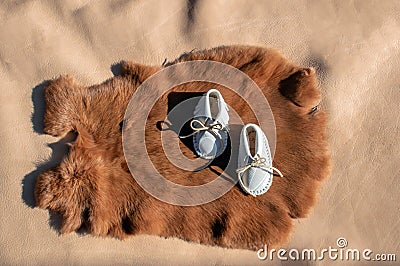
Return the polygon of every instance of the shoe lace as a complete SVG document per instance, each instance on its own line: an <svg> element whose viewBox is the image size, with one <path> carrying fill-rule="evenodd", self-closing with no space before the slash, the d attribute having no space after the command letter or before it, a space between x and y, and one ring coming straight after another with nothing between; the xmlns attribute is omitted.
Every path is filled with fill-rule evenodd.
<svg viewBox="0 0 400 266"><path fill-rule="evenodd" d="M242 174L243 173L252 167L257 167L269 172L272 172L272 174L274 170L276 172L280 175L279 176L283 177L283 175L280 170L276 168L271 165L267 165L266 162L267 162L266 158L262 157L258 154L257 154L252 162L248 164L243 167L237 169L236 171L238 174Z"/></svg>
<svg viewBox="0 0 400 266"><path fill-rule="evenodd" d="M180 138L186 138L192 136L201 132L202 131L208 131L214 133L218 138L222 140L222 137L219 132L220 130L224 130L226 128L218 121L217 121L208 125L205 124L201 121L197 119L193 119L190 124L190 128L191 127L193 131L191 134L184 136L180 136ZM196 124L200 125L198 126L200 127L196 127Z"/></svg>

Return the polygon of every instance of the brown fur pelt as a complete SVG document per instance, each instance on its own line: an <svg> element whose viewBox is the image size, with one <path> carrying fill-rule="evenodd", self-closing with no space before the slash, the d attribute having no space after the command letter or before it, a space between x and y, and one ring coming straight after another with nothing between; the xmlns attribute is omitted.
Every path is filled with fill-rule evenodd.
<svg viewBox="0 0 400 266"><path fill-rule="evenodd" d="M61 233L70 233L85 226L90 234L101 236L111 236L123 239L134 234L149 234L167 237L175 237L202 244L244 249L257 249L266 244L277 247L288 241L293 225L293 219L305 217L315 202L320 182L329 175L330 163L326 133L326 114L319 106L321 96L314 68L297 67L272 49L246 46L224 46L212 49L187 53L167 65L193 60L211 60L226 63L246 73L261 89L269 103L275 119L277 139L275 155L273 164L284 173L284 177L275 179L269 191L261 196L255 197L245 194L237 184L227 193L218 199L200 206L175 206L156 199L144 191L130 174L122 150L121 122L130 99L139 85L162 67L145 66L128 62L122 63L122 73L98 85L87 87L81 86L68 76L63 76L50 82L45 89L46 110L44 119L45 133L55 136L63 136L72 131L77 133L76 140L70 143L70 150L59 166L41 173L37 179L34 191L36 206L61 213L63 219ZM192 180L202 183L212 180L223 170L216 164L197 172L183 171L171 164L164 155L160 140L160 129L155 125L167 116L169 102L173 93L204 92L211 88L205 83L188 83L173 88L160 98L149 115L146 126L146 146L156 168L169 179L177 183L193 185ZM217 86L230 106L234 107L245 123L256 123L255 117L246 102L229 89ZM195 157L189 145L181 145L182 153L189 157Z"/></svg>

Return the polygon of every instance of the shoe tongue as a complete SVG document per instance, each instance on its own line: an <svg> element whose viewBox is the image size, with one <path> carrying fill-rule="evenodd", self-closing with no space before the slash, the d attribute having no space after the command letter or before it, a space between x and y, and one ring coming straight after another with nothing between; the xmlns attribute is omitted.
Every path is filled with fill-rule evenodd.
<svg viewBox="0 0 400 266"><path fill-rule="evenodd" d="M207 103L206 98L208 97L202 96L199 101L195 108L194 113L194 117L202 117L211 118L211 112L208 106L208 101Z"/></svg>
<svg viewBox="0 0 400 266"><path fill-rule="evenodd" d="M225 126L226 126L229 119L229 115L228 114L226 105L223 100L205 95L201 97L198 103L195 108L194 115L194 117L203 117L211 119L213 121L218 121L224 125ZM210 101L215 101L214 103L217 107L213 115L210 105Z"/></svg>
<svg viewBox="0 0 400 266"><path fill-rule="evenodd" d="M216 120L223 124L225 126L227 126L229 119L228 111L227 108L226 104L222 101L220 103L220 110L216 118Z"/></svg>

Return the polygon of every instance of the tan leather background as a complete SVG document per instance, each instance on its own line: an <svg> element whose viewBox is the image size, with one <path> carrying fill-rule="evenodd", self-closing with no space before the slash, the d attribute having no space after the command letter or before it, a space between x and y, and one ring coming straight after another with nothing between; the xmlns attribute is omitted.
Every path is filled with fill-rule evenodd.
<svg viewBox="0 0 400 266"><path fill-rule="evenodd" d="M277 48L296 63L317 68L324 94L324 105L330 116L328 132L333 161L332 175L322 186L317 206L306 219L295 220L296 228L288 248L321 248L336 247L336 238L345 237L349 248L370 249L377 253L396 253L400 256L399 202L400 154L399 136L400 70L400 3L396 1L219 1L212 0L187 1L196 5L191 6L185 1L140 1L126 0L122 1L64 1L58 4L51 1L7 1L0 4L0 212L0 261L5 264L74 264L78 265L105 264L159 264L266 265L270 261L259 261L255 252L203 246L174 239L163 239L153 236L137 236L125 241L72 234L60 237L53 227L57 227L57 219L50 219L47 211L32 208L32 185L37 172L35 164L52 159L53 166L59 160L63 149L63 144L46 144L58 142L56 138L34 132L41 127L40 114L43 110L41 86L34 88L44 80L68 73L84 84L99 83L112 76L110 65L124 58L147 64L161 64L165 58L171 60L186 51L228 44L264 45ZM322 262L307 262L311 264L327 265L335 263L327 259ZM272 264L291 264L274 260ZM36 115L31 119L31 114L35 109Z"/></svg>

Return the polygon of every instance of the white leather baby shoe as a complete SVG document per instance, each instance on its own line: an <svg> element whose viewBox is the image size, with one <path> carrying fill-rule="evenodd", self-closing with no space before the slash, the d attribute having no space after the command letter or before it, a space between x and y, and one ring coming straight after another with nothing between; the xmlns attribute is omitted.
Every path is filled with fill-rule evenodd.
<svg viewBox="0 0 400 266"><path fill-rule="evenodd" d="M205 95L201 97L194 111L194 117L190 124L193 131L193 133L187 136L181 137L182 138L193 136L193 142L195 151L201 158L208 159L213 159L223 153L227 145L228 135L229 130L228 125L229 117L228 112L228 108L220 92L215 89L210 89Z"/></svg>
<svg viewBox="0 0 400 266"><path fill-rule="evenodd" d="M267 192L272 184L273 178L273 171L275 171L281 176L283 176L279 170L272 166L272 161L271 154L267 138L259 126L252 124L248 124L243 127L240 136L240 142L238 158L238 167L237 172L240 185L246 192L254 196L258 196Z"/></svg>

